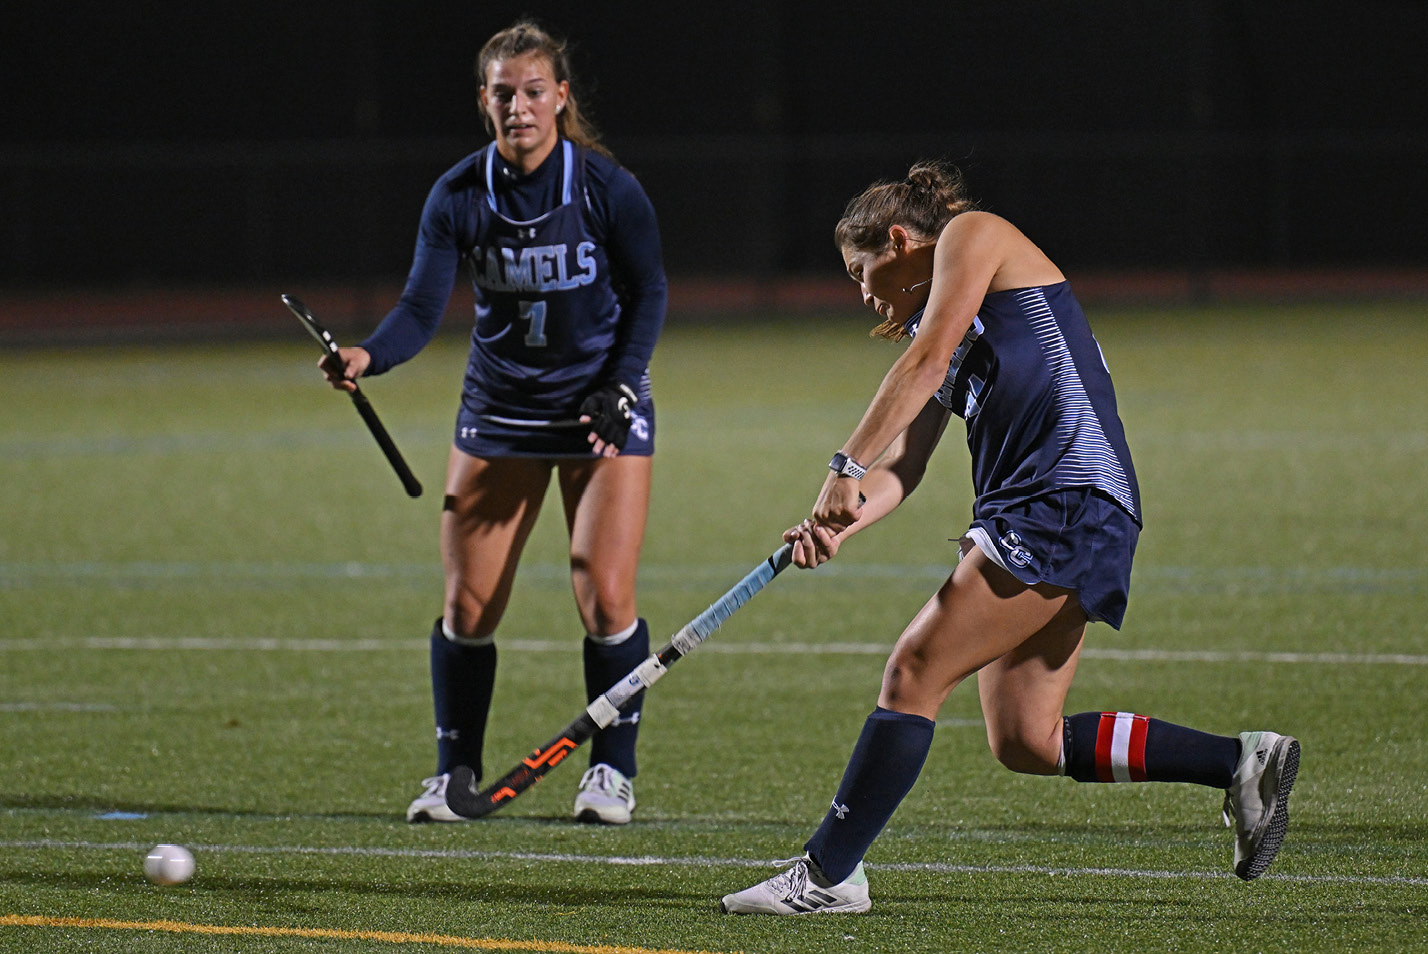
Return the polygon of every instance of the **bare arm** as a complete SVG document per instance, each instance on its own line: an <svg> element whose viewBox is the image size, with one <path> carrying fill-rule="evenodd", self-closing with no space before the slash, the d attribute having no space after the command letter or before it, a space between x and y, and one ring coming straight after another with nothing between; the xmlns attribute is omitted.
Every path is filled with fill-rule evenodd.
<svg viewBox="0 0 1428 954"><path fill-rule="evenodd" d="M857 461L877 461L923 410L944 381L954 352L967 332L991 284L1009 256L1030 244L1009 222L987 213L967 212L952 219L936 243L931 291L916 337L890 369L856 428L842 449ZM814 507L813 520L837 535L859 520L860 481L829 475Z"/></svg>
<svg viewBox="0 0 1428 954"><path fill-rule="evenodd" d="M814 567L832 558L844 540L874 524L899 506L920 484L932 452L940 440L951 414L935 400L929 400L908 428L897 437L860 483L865 499L856 521L837 534L809 519L785 533L784 540L795 544L794 563L801 567ZM830 473L829 480L837 479Z"/></svg>
<svg viewBox="0 0 1428 954"><path fill-rule="evenodd" d="M904 432L898 435L861 482L861 489L866 498L860 518L839 536L844 539L874 523L895 509L916 489L925 473L928 461L941 437L951 413L933 398L926 402L922 410Z"/></svg>

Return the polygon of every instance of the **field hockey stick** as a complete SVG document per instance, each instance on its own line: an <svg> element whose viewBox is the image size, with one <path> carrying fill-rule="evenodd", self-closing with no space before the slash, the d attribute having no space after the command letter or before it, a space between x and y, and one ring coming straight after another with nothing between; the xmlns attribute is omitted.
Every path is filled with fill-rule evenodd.
<svg viewBox="0 0 1428 954"><path fill-rule="evenodd" d="M423 487L412 472L367 398L354 381L350 396L353 403L399 478L408 495L413 498L420 497ZM305 304L294 296L283 293L281 300L322 347L328 359L337 360L339 370L341 361L337 344L330 334L315 318Z"/></svg>
<svg viewBox="0 0 1428 954"><path fill-rule="evenodd" d="M678 660L691 652L714 632L736 610L747 602L791 562L792 544L786 544L761 563L736 585L676 633L662 649L649 657L616 684L588 705L584 712L499 779L480 791L474 771L466 766L456 766L451 771L446 792L447 806L456 813L467 818L480 818L500 808L531 787L595 733L615 720L621 707L641 691L653 685Z"/></svg>

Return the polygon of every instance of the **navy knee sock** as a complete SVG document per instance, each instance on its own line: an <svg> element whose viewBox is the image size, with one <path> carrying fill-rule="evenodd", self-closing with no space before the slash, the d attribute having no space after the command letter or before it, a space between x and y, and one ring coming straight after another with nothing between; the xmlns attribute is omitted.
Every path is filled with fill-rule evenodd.
<svg viewBox="0 0 1428 954"><path fill-rule="evenodd" d="M638 619L634 633L618 644L608 645L587 638L584 642L584 673L588 701L592 701L633 670L649 656L649 631L645 619ZM622 707L618 719L597 733L592 740L590 765L607 764L632 779L637 770L635 749L645 693L641 691Z"/></svg>
<svg viewBox="0 0 1428 954"><path fill-rule="evenodd" d="M1063 754L1065 774L1080 782L1113 782L1146 781L1186 782L1224 789L1230 785L1241 752L1238 737L1218 736L1139 715L1121 712L1089 712L1066 717L1064 721Z"/></svg>
<svg viewBox="0 0 1428 954"><path fill-rule="evenodd" d="M866 720L832 805L819 828L804 846L806 851L829 880L836 884L849 877L917 779L932 743L934 723L925 717L877 708Z"/></svg>
<svg viewBox="0 0 1428 954"><path fill-rule="evenodd" d="M437 620L430 640L430 659L437 738L437 774L448 773L455 765L467 765L479 779L482 775L482 752L485 730L492 697L497 657L496 645L492 644L471 646L455 642L445 637L441 620Z"/></svg>

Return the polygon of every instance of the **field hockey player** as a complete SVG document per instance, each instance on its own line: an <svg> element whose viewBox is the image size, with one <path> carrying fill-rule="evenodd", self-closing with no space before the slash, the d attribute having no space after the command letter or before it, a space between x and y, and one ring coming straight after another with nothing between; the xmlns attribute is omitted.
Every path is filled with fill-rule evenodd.
<svg viewBox="0 0 1428 954"><path fill-rule="evenodd" d="M766 881L722 898L726 913L866 912L871 903L863 856L916 781L929 751L937 713L952 689L975 672L990 749L1004 766L1022 774L1069 776L1082 783L1186 782L1222 791L1226 823L1234 825L1234 872L1247 881L1262 874L1278 852L1288 821L1288 798L1299 764L1299 743L1267 730L1221 737L1130 712L1100 711L1062 715L1089 621L1121 626L1142 515L1139 491L1107 364L1065 277L1053 262L1008 220L976 209L963 192L960 172L948 163L916 164L903 181L878 183L850 202L834 234L848 273L882 321L874 335L911 341L895 361L856 428L833 456L810 517L786 532L796 566L815 567L835 556L846 541L892 511L916 488L951 416L964 418L976 492L970 528L960 533L960 563L904 629L887 662L876 707L868 716L828 812L789 869Z"/></svg>
<svg viewBox="0 0 1428 954"><path fill-rule="evenodd" d="M328 376L341 388L362 374L380 374L411 358L432 339L451 294L458 268L467 268L475 289L475 324L446 477L440 533L445 582L444 608L429 637L437 741L437 768L406 812L410 821L462 821L446 804L445 792L453 766L466 766L479 778L497 663L496 637L523 550L553 476L558 484L570 540L569 563L583 637L586 697L593 700L650 654L648 628L637 612L634 586L650 498L655 419L647 367L663 323L667 292L655 212L638 182L604 151L580 110L565 45L531 22L520 22L496 34L482 47L477 66L483 119L494 141L453 166L432 188L423 211L413 264L401 300L361 347L340 349L344 366ZM573 812L581 820L623 825L635 808L636 741L644 696L639 694L592 740L590 768L581 781Z"/></svg>

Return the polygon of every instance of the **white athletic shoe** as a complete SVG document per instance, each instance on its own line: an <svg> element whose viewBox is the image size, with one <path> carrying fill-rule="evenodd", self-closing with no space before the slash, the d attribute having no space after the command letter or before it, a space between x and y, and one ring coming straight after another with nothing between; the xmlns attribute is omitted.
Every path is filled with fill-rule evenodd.
<svg viewBox="0 0 1428 954"><path fill-rule="evenodd" d="M837 884L829 884L805 854L803 858L791 859L793 867L774 877L744 890L723 897L719 906L724 913L793 915L812 913L866 913L871 906L865 872L861 861L846 880Z"/></svg>
<svg viewBox="0 0 1428 954"><path fill-rule="evenodd" d="M1256 879L1267 870L1281 847L1288 824L1288 800L1299 768L1300 746L1295 738L1266 731L1240 733L1241 756L1224 801L1223 818L1226 826L1235 828L1234 872L1243 880Z"/></svg>
<svg viewBox="0 0 1428 954"><path fill-rule="evenodd" d="M424 789L421 795L411 802L406 813L406 820L411 823L432 822L460 822L469 820L452 811L447 805L445 795L450 776L444 773L423 780Z"/></svg>
<svg viewBox="0 0 1428 954"><path fill-rule="evenodd" d="M609 765L601 763L589 768L582 777L574 804L573 815L578 821L614 825L629 824L636 803L631 780Z"/></svg>

